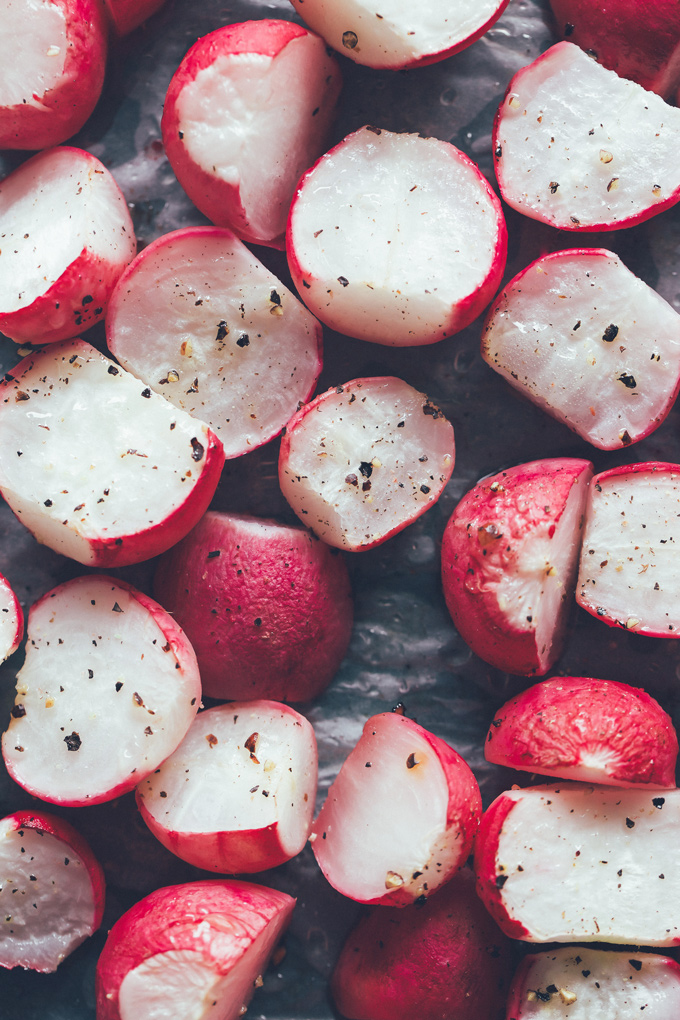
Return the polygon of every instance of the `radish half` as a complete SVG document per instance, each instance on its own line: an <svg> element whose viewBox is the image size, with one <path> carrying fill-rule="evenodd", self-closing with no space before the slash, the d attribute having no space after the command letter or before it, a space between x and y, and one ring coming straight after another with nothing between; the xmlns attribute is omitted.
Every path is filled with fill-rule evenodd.
<svg viewBox="0 0 680 1020"><path fill-rule="evenodd" d="M24 630L24 616L22 608L8 581L0 574L0 662L3 661L16 651L22 641Z"/></svg>
<svg viewBox="0 0 680 1020"><path fill-rule="evenodd" d="M300 182L289 216L287 246L290 273L303 300L319 319L341 333L393 347L434 343L463 329L481 313L498 289L506 261L507 233L500 202L475 164L450 143L413 134L399 134L368 126L348 136L313 166Z"/></svg>

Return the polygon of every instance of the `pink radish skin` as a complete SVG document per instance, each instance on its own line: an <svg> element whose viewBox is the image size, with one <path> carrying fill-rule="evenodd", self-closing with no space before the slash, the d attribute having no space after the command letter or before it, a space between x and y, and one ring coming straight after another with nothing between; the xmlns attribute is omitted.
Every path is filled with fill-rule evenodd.
<svg viewBox="0 0 680 1020"><path fill-rule="evenodd" d="M415 901L422 903L463 866L471 850L481 815L481 798L475 778L464 760L448 744L405 716L394 712L374 716L366 722L361 736L329 790L324 804L312 828L310 839L316 859L330 884L344 895L358 902L403 907Z"/></svg>
<svg viewBox="0 0 680 1020"><path fill-rule="evenodd" d="M627 788L642 786L661 789L674 787L678 740L671 718L645 691L618 682L580 677L559 677L536 684L509 701L497 712L488 732L484 750L487 761L531 773Z"/></svg>
<svg viewBox="0 0 680 1020"><path fill-rule="evenodd" d="M447 524L442 544L442 579L446 603L457 630L476 654L496 668L523 675L545 674L558 659L564 644L571 594L575 584L583 516L593 464L586 460L556 458L518 465L483 480L462 498Z"/></svg>
<svg viewBox="0 0 680 1020"><path fill-rule="evenodd" d="M296 900L282 892L242 881L215 880L195 882L156 890L128 910L113 926L97 966L97 1020L157 1020L170 1016L190 1016L196 1020L208 1020L213 1014L223 1020L234 1020L243 1013L292 914Z"/></svg>
<svg viewBox="0 0 680 1020"><path fill-rule="evenodd" d="M105 0L105 4L112 23L112 27L115 34L120 37L128 34L141 25L162 7L166 0Z"/></svg>
<svg viewBox="0 0 680 1020"><path fill-rule="evenodd" d="M24 616L22 608L7 579L0 575L0 662L6 659L17 650L23 637L24 629Z"/></svg>
<svg viewBox="0 0 680 1020"><path fill-rule="evenodd" d="M244 700L267 698L279 701L306 701L318 696L328 685L338 669L349 644L353 619L352 593L345 560L304 528L245 516L208 512L184 540L166 553L159 562L153 586L156 596L184 629L197 654L205 694L214 698Z"/></svg>

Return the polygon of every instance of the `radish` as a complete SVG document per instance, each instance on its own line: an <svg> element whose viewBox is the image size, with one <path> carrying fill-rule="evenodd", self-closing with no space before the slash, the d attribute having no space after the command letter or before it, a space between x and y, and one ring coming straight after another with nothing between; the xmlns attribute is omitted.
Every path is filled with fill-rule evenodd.
<svg viewBox="0 0 680 1020"><path fill-rule="evenodd" d="M608 625L655 637L680 637L680 604L678 600L678 575L680 551L678 520L680 513L680 464L645 462L616 467L595 476L590 488L576 594L578 604Z"/></svg>
<svg viewBox="0 0 680 1020"><path fill-rule="evenodd" d="M189 51L172 78L165 102L162 123L164 149L179 181L192 202L216 225L228 227L246 241L282 247L288 209L299 177L323 151L330 130L341 85L340 69L321 38L289 21L264 19L225 26L200 39Z"/></svg>
<svg viewBox="0 0 680 1020"><path fill-rule="evenodd" d="M127 583L102 575L87 575L64 583L39 599L29 612L26 660L17 677L17 698L2 743L4 761L12 778L30 793L53 803L76 806L107 801L133 788L177 748L195 716L201 694L199 674L194 652L180 628L159 605Z"/></svg>
<svg viewBox="0 0 680 1020"><path fill-rule="evenodd" d="M286 893L242 881L201 881L157 889L133 906L113 925L97 966L97 1020L166 1020L170 1017L233 1020L243 1014L264 972L267 963L289 921L296 901Z"/></svg>
<svg viewBox="0 0 680 1020"><path fill-rule="evenodd" d="M0 182L0 330L16 342L45 343L71 338L103 318L111 292L119 276L135 254L136 244L133 227L123 194L108 170L90 153L71 147L62 147L39 153Z"/></svg>
<svg viewBox="0 0 680 1020"><path fill-rule="evenodd" d="M166 0L105 0L105 5L112 24L113 29L116 35L121 36L125 35L137 28L145 21L157 12L163 5Z"/></svg>
<svg viewBox="0 0 680 1020"><path fill-rule="evenodd" d="M230 231L208 227L195 227L173 232L154 241L132 262L120 279L111 300L106 320L108 348L123 366L178 407L207 422L220 437L228 457L240 456L276 436L300 405L310 398L321 370L321 327L305 307L264 267Z"/></svg>
<svg viewBox="0 0 680 1020"><path fill-rule="evenodd" d="M442 543L442 579L446 603L457 630L476 654L496 668L523 675L545 674L558 659L562 651L576 575L587 489L592 473L592 464L584 459L556 458L517 465L482 480L461 499L447 524Z"/></svg>
<svg viewBox="0 0 680 1020"><path fill-rule="evenodd" d="M488 731L485 753L487 761L532 773L622 787L674 788L678 741L671 717L644 691L619 682L579 677L558 677L535 685L508 701L496 714Z"/></svg>
<svg viewBox="0 0 680 1020"><path fill-rule="evenodd" d="M301 852L309 835L315 798L317 778L317 749L313 727L303 716L287 706L271 701L250 701L218 706L198 714L178 749L137 788L137 803L146 824L166 848L200 869L224 873L251 873L278 866Z"/></svg>
<svg viewBox="0 0 680 1020"><path fill-rule="evenodd" d="M103 871L87 843L72 826L62 819L41 811L19 811L0 820L0 904L3 922L0 932L0 968L22 967L44 973L53 972L63 960L100 926L104 908L105 886Z"/></svg>
<svg viewBox="0 0 680 1020"><path fill-rule="evenodd" d="M248 516L208 512L183 541L162 556L153 582L157 598L184 629L197 654L204 693L210 697L240 700L266 698L282 701L306 701L319 695L329 685L346 652L352 631L353 601L345 560L306 529Z"/></svg>
<svg viewBox="0 0 680 1020"><path fill-rule="evenodd" d="M22 607L8 581L0 573L0 663L6 659L17 650L23 637L24 627L24 617Z"/></svg>
<svg viewBox="0 0 680 1020"><path fill-rule="evenodd" d="M318 863L333 888L359 902L403 907L415 901L421 903L449 879L467 861L479 823L481 800L476 780L464 760L447 743L402 714L385 712L370 718L364 726L362 735L342 766L313 825L310 840Z"/></svg>
<svg viewBox="0 0 680 1020"><path fill-rule="evenodd" d="M162 552L186 534L206 510L217 485L224 460L220 442L208 427L165 401L82 340L73 340L30 354L0 382L0 426L3 431L3 447L0 456L0 491L17 516L40 542L80 562L96 566L118 566L147 559Z"/></svg>
<svg viewBox="0 0 680 1020"><path fill-rule="evenodd" d="M482 355L488 364L524 395L592 444L603 449L621 448L646 437L664 421L680 390L680 316L665 300L628 270L614 253L601 249L579 249L555 252L537 260L512 280L496 300L488 316L482 340Z"/></svg>
<svg viewBox="0 0 680 1020"><path fill-rule="evenodd" d="M287 234L288 265L299 293L314 314L332 328L353 337L391 346L409 346L434 343L463 329L481 313L498 289L506 261L507 233L500 202L475 164L450 143L413 134L399 134L368 126L346 137L303 176L291 208Z"/></svg>
<svg viewBox="0 0 680 1020"><path fill-rule="evenodd" d="M504 200L519 212L562 229L590 231L625 228L643 221L675 204L680 198L680 164L676 158L680 135L680 110L669 106L654 94L604 68L572 43L561 41L515 75L498 110L494 134L497 177Z"/></svg>

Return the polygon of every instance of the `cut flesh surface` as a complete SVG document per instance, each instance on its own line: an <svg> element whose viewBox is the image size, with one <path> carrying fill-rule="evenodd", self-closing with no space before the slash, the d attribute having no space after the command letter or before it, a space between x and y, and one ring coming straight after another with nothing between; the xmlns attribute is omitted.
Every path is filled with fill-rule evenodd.
<svg viewBox="0 0 680 1020"><path fill-rule="evenodd" d="M24 618L21 606L8 581L0 574L0 661L3 661L17 649L23 636Z"/></svg>
<svg viewBox="0 0 680 1020"><path fill-rule="evenodd" d="M61 6L48 0L5 0L0 18L0 106L7 107L24 103L41 107L40 97L61 82L67 51L68 43L65 14Z"/></svg>

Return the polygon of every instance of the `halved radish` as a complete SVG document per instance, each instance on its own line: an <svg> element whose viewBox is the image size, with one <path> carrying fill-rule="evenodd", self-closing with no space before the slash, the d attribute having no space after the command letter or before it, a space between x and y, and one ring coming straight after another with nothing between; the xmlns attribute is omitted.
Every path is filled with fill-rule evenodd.
<svg viewBox="0 0 680 1020"><path fill-rule="evenodd" d="M590 488L576 594L578 604L608 625L655 637L680 637L680 464L643 462L613 468L594 477Z"/></svg>
<svg viewBox="0 0 680 1020"><path fill-rule="evenodd" d="M680 137L680 110L667 105L656 95L604 68L571 42L557 44L513 77L497 114L494 136L497 177L504 199L518 211L562 229L591 231L627 227L645 220L680 200L680 164L676 158Z"/></svg>
<svg viewBox="0 0 680 1020"><path fill-rule="evenodd" d="M24 627L24 617L22 607L8 581L0 574L0 661L3 661L16 651L23 637Z"/></svg>
<svg viewBox="0 0 680 1020"><path fill-rule="evenodd" d="M583 459L557 458L517 465L481 481L459 502L447 525L442 542L442 580L447 606L458 631L476 654L499 669L525 675L544 674L561 655L575 582L588 484L592 475L592 463Z"/></svg>
<svg viewBox="0 0 680 1020"><path fill-rule="evenodd" d="M62 819L41 811L19 811L0 820L0 907L3 923L0 929L0 968L21 967L45 973L54 971L65 958L100 926L104 908L105 886L103 870L86 842L72 826Z"/></svg>
<svg viewBox="0 0 680 1020"><path fill-rule="evenodd" d="M4 441L0 457L0 491L17 516L40 542L81 562L96 566L118 566L147 559L162 552L186 534L206 510L217 486L224 461L221 443L207 426L177 409L82 340L73 340L30 354L0 382L0 424Z"/></svg>
<svg viewBox="0 0 680 1020"><path fill-rule="evenodd" d="M126 583L101 575L86 575L63 584L40 598L29 611L26 661L17 676L17 698L2 743L4 761L12 778L34 795L56 804L82 805L107 801L133 788L178 746L196 714L201 694L198 668L193 650L180 628L158 604Z"/></svg>
<svg viewBox="0 0 680 1020"><path fill-rule="evenodd" d="M680 874L676 866L680 811L680 790L667 790L662 793L571 784L509 790L496 799L484 815L475 846L475 865L479 894L505 934L529 942L603 941L629 945L670 946L680 943Z"/></svg>
<svg viewBox="0 0 680 1020"><path fill-rule="evenodd" d="M228 25L200 39L187 53L171 81L165 101L162 123L164 148L179 181L192 202L216 225L229 227L246 241L282 247L287 215L297 180L325 148L341 85L340 69L321 38L289 21L264 19Z"/></svg>
<svg viewBox="0 0 680 1020"><path fill-rule="evenodd" d="M0 330L17 342L46 343L71 338L103 318L108 300L122 271L135 255L136 242L132 223L124 197L110 172L90 153L71 147L62 147L39 153L0 182Z"/></svg>
<svg viewBox="0 0 680 1020"><path fill-rule="evenodd" d="M314 806L317 780L317 751L314 730L306 718L287 706L271 701L233 702L199 713L176 751L137 787L137 804L147 825L164 846L196 867L225 874L251 873L278 866L301 852L308 838Z"/></svg>
<svg viewBox="0 0 680 1020"><path fill-rule="evenodd" d="M290 213L287 234L288 265L299 293L317 318L342 333L388 346L408 346L434 343L461 330L478 316L494 296L505 266L507 234L500 202L475 164L456 147L439 139L391 132L368 126L348 136L321 159L302 177Z"/></svg>
<svg viewBox="0 0 680 1020"><path fill-rule="evenodd" d="M452 474L455 454L453 428L442 412L424 395L394 376L354 380L326 391L304 407L290 420L280 448L279 477L282 492L300 519L328 544L353 551L371 548L403 529L437 501Z"/></svg>
<svg viewBox="0 0 680 1020"><path fill-rule="evenodd" d="M511 281L496 300L486 320L482 342L482 355L488 364L528 398L597 447L608 450L623 447L646 437L664 421L680 389L680 316L665 300L628 270L614 253L601 249L580 249L555 252L538 259Z"/></svg>
<svg viewBox="0 0 680 1020"><path fill-rule="evenodd" d="M290 919L296 901L285 893L248 882L212 880L162 888L153 892L129 909L113 926L97 966L97 1020L166 1020L171 1016L197 1020L234 1020L243 1014Z"/></svg>
<svg viewBox="0 0 680 1020"><path fill-rule="evenodd" d="M230 231L212 227L191 227L162 236L146 248L124 272L113 294L106 320L108 348L123 366L178 407L207 422L221 438L227 457L242 455L276 436L300 405L311 396L321 369L321 327L304 306L264 267Z"/></svg>
<svg viewBox="0 0 680 1020"><path fill-rule="evenodd" d="M643 690L619 682L579 677L558 677L535 685L516 696L498 710L489 728L484 754L488 761L531 773L621 787L642 787L675 788L675 769L678 750L678 738L671 718L654 699Z"/></svg>
<svg viewBox="0 0 680 1020"><path fill-rule="evenodd" d="M400 906L425 901L464 864L472 848L481 812L481 798L474 775L463 759L447 743L402 714L386 712L368 719L361 737L342 766L313 825L310 839L316 859L330 884L348 898L365 903Z"/></svg>

